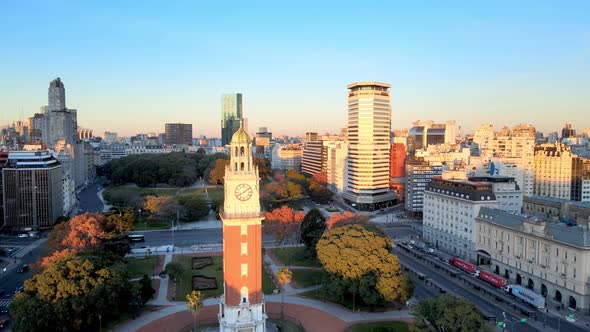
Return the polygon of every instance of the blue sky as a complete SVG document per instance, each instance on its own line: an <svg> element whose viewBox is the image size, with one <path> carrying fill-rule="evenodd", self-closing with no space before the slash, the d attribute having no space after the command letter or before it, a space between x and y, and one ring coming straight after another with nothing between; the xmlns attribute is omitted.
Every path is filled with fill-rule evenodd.
<svg viewBox="0 0 590 332"><path fill-rule="evenodd" d="M79 124L98 133L109 130L128 135L143 132L163 132L165 122L191 122L196 134L219 136L221 93L240 92L244 93L244 113L249 119L250 132L263 125L275 133L295 135L308 131L333 132L346 125L346 85L355 81L374 80L392 83L392 128L404 128L417 119L455 120L468 132L485 120L497 126L531 123L542 131L559 130L565 121L572 121L577 129L590 126L590 1L408 1L338 2L300 1L282 5L279 1L257 2L226 1L218 5L202 1L0 1L0 122L5 123L19 118L22 110L27 117L47 103L47 86L54 77L61 77L67 89L67 107L78 109Z"/></svg>

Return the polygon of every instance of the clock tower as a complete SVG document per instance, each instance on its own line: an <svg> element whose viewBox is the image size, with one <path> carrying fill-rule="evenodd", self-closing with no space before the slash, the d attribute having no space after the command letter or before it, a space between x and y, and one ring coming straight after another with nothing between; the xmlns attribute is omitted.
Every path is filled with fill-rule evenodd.
<svg viewBox="0 0 590 332"><path fill-rule="evenodd" d="M263 217L260 206L259 195L259 183L258 170L254 164L252 154L252 141L247 133L240 127L233 136L230 145L230 161L225 170L224 183L224 206L220 214L223 224L224 295L220 299L219 318L220 332L238 331L243 332L265 332L266 315L263 298L262 289L261 221Z"/></svg>

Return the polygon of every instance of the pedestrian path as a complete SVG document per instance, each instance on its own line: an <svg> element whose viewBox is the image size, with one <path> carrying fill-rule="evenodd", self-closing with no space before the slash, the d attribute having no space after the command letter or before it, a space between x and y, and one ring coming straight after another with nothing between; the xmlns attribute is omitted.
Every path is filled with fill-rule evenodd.
<svg viewBox="0 0 590 332"><path fill-rule="evenodd" d="M159 289L158 293L158 297L152 301L150 301L150 304L157 305L168 305L172 302L167 299L169 282L169 278L167 277L165 278L161 278L160 281ZM167 253L165 256L163 266L165 268L167 264L171 262L172 261L173 253Z"/></svg>

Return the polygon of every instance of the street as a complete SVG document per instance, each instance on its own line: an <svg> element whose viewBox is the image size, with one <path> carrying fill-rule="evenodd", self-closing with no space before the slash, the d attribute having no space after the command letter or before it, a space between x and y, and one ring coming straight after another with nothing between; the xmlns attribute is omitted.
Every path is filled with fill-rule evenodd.
<svg viewBox="0 0 590 332"><path fill-rule="evenodd" d="M78 194L79 204L79 209L78 213L91 212L103 212L104 203L99 199L97 194L99 190L98 187L100 186L95 182L84 189Z"/></svg>
<svg viewBox="0 0 590 332"><path fill-rule="evenodd" d="M154 247L174 244L174 246L188 248L193 245L212 244L222 244L222 228L214 228L210 229L180 230L174 231L168 230L146 231L141 231L133 232L133 234L143 234L146 242L140 243L136 243L134 247L143 246ZM274 242L274 237L263 235L263 243L270 243Z"/></svg>

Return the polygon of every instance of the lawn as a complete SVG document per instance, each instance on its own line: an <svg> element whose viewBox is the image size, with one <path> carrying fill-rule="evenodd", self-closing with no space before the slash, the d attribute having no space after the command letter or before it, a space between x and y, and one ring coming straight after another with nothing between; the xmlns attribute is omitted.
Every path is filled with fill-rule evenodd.
<svg viewBox="0 0 590 332"><path fill-rule="evenodd" d="M381 322L363 323L353 325L347 328L344 332L405 332L409 331L409 324L405 322L399 321L385 321Z"/></svg>
<svg viewBox="0 0 590 332"><path fill-rule="evenodd" d="M308 255L305 247L288 247L286 248L276 248L268 249L282 264L287 266L291 265L296 266L317 267L321 267L321 264L314 258Z"/></svg>
<svg viewBox="0 0 590 332"><path fill-rule="evenodd" d="M164 258L156 256L149 256L147 257L141 257L127 258L127 267L129 274L129 278L142 278L144 274L146 274L151 277L153 274L158 275L160 271L157 271L158 261Z"/></svg>
<svg viewBox="0 0 590 332"><path fill-rule="evenodd" d="M304 288L313 286L317 285L321 285L322 277L322 271L314 269L294 269L290 271L294 274L292 276L292 280L296 283L299 288Z"/></svg>
<svg viewBox="0 0 590 332"><path fill-rule="evenodd" d="M147 222L147 217L143 216L141 216L136 219L136 221L133 226L133 230L136 231L153 230L157 230L170 229L171 225L171 223L165 222Z"/></svg>
<svg viewBox="0 0 590 332"><path fill-rule="evenodd" d="M223 200L224 196L224 189L221 187L209 187L207 188L189 188L181 189L178 193L179 196L190 195L194 195L206 200L208 199L211 200L219 201ZM205 189L208 189L206 194Z"/></svg>
<svg viewBox="0 0 590 332"><path fill-rule="evenodd" d="M131 204L138 200L141 197L150 195L161 196L171 196L176 194L181 188L141 188L131 184L107 187L103 194L105 199L110 203L114 205L126 206Z"/></svg>
<svg viewBox="0 0 590 332"><path fill-rule="evenodd" d="M197 270L191 270L191 258L195 256L183 255L175 255L173 259L174 261L179 262L185 267L185 272L182 276L180 281L177 285L176 292L176 299L184 299L189 292L192 291L192 275L201 275L209 277L216 277L218 288L214 290L208 290L202 291L206 297L215 297L220 296L223 292L223 260L221 256L212 256L213 264ZM264 294L271 294L274 289L270 276L262 269L262 289Z"/></svg>
<svg viewBox="0 0 590 332"><path fill-rule="evenodd" d="M319 288L321 289L307 291L297 294L297 296L314 299L322 301L336 303L341 305L349 309L353 310L353 304L352 297L347 298L342 302L338 302L334 301L330 294L327 294L323 288ZM372 312L382 310L385 308L396 308L393 304L389 306L380 306L376 307L374 306L360 305L358 295L357 296L355 304L354 309L366 312Z"/></svg>

